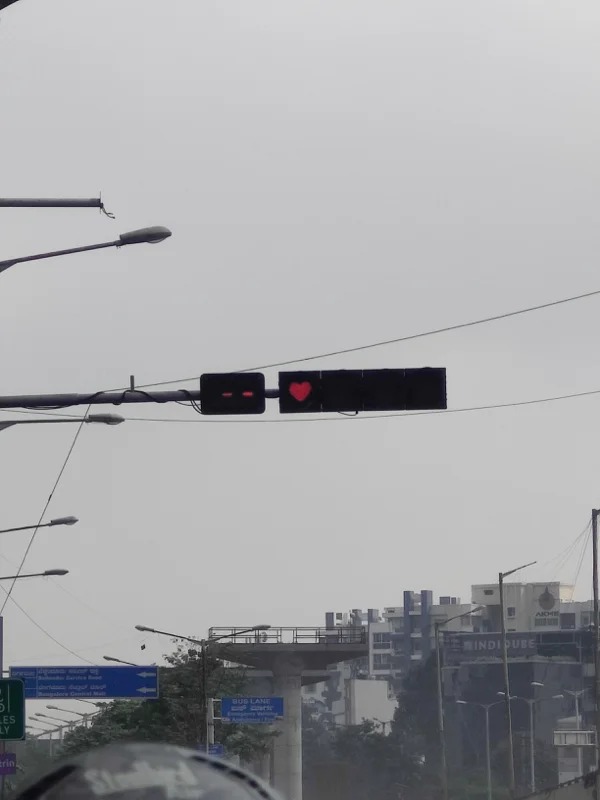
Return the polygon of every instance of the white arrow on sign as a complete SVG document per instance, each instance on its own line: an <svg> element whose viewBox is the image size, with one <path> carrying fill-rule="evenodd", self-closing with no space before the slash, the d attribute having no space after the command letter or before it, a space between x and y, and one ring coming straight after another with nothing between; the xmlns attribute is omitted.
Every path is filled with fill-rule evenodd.
<svg viewBox="0 0 600 800"><path fill-rule="evenodd" d="M153 693L157 692L155 688L143 687L144 688L139 688L135 691L145 694L149 693Z"/></svg>
<svg viewBox="0 0 600 800"><path fill-rule="evenodd" d="M144 672L140 673L136 673L138 677L147 678L151 678L155 677L155 673L151 672Z"/></svg>

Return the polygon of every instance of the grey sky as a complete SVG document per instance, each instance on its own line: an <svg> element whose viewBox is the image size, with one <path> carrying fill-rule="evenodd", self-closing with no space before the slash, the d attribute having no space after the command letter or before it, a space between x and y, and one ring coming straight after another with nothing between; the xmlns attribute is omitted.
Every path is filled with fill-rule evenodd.
<svg viewBox="0 0 600 800"><path fill-rule="evenodd" d="M0 17L1 193L5 196L91 196L101 190L115 222L90 211L1 211L2 258L110 239L121 231L152 224L168 225L175 235L168 242L17 266L0 277L1 393L103 390L124 385L133 372L140 384L248 367L408 334L597 289L600 114L598 110L600 9L595 2L407 2L154 0L20 0ZM578 534L598 497L597 397L523 408L399 419L278 422L275 405L265 418L234 423L202 418L179 406L124 409L126 415L188 420L180 424L132 422L114 429L85 428L49 513L78 515L78 527L40 531L27 565L33 569L64 565L72 574L60 581L21 583L14 597L54 637L93 662L105 654L140 660L136 622L197 635L212 624L319 625L324 610L395 604L406 587L468 597L469 584L494 580L499 570L538 558L525 578L573 580L577 557L557 576L549 561ZM450 408L507 402L598 389L596 298L488 326L317 362L322 368L447 366ZM1 433L2 527L36 521L70 443L73 426L41 427ZM6 614L6 663L73 663L73 659L10 605ZM11 571L27 540L22 533L1 539L2 571ZM157 659L169 643L149 637L145 658ZM577 597L590 596L588 563L579 575Z"/></svg>

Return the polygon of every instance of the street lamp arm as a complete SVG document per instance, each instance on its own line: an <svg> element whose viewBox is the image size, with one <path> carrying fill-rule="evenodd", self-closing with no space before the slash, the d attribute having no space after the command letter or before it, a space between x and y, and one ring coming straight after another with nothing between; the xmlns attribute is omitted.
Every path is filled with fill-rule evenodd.
<svg viewBox="0 0 600 800"><path fill-rule="evenodd" d="M53 251L5 260L0 261L0 273L17 264L21 263L34 261L94 250L113 247L117 247L121 246L121 240L107 242Z"/></svg>
<svg viewBox="0 0 600 800"><path fill-rule="evenodd" d="M119 248L127 245L143 243L149 243L154 244L162 241L172 235L170 230L163 226L154 226L146 228L139 229L121 234L117 240L41 253L0 261L0 273L19 263L34 261L95 250L113 247Z"/></svg>
<svg viewBox="0 0 600 800"><path fill-rule="evenodd" d="M533 565L537 564L537 561L533 561L526 564L520 566L511 570L501 573L503 578L507 577L521 570Z"/></svg>

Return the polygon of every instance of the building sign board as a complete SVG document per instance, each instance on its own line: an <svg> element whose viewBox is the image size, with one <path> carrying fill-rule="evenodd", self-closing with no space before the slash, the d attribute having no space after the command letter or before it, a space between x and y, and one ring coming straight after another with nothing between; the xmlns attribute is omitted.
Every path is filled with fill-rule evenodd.
<svg viewBox="0 0 600 800"><path fill-rule="evenodd" d="M507 653L509 659L547 658L554 657L578 661L582 661L582 651L589 649L591 639L588 631L556 631L551 633L511 632L507 633ZM465 662L502 660L502 641L500 633L467 633L445 632L442 641L445 666L456 665Z"/></svg>

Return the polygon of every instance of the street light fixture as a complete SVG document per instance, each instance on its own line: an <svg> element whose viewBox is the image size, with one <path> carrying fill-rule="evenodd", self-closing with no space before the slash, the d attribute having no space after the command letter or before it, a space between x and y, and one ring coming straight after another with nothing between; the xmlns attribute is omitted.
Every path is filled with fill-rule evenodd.
<svg viewBox="0 0 600 800"><path fill-rule="evenodd" d="M444 725L442 685L441 653L440 640L440 628L453 621L483 610L486 606L479 606L461 614L455 615L444 620L435 621L434 628L436 660L437 694L438 716L438 729L440 744L440 776L442 787L442 794L443 800L448 800L448 776L446 747Z"/></svg>
<svg viewBox="0 0 600 800"><path fill-rule="evenodd" d="M66 720L63 718L59 718L51 715L47 715L42 713L35 713L35 718L43 718L57 721L63 724L70 725L74 724L71 720Z"/></svg>
<svg viewBox="0 0 600 800"><path fill-rule="evenodd" d="M104 654L103 659L110 662L114 662L130 666L136 667L140 666L140 665L114 657L113 657L105 655Z"/></svg>
<svg viewBox="0 0 600 800"><path fill-rule="evenodd" d="M0 576L0 581L7 580L14 580L19 579L39 577L62 576L66 575L70 571L63 569L50 569L43 572L37 573L20 574L16 575L4 576Z"/></svg>
<svg viewBox="0 0 600 800"><path fill-rule="evenodd" d="M512 715L510 701L510 688L507 645L504 593L504 578L505 578L538 562L534 561L505 572L500 572L498 580L499 592L501 627L502 659L503 665L504 690L507 725L508 742L509 778L510 797L514 798L516 785L515 776L514 751L514 745L512 731Z"/></svg>
<svg viewBox="0 0 600 800"><path fill-rule="evenodd" d="M168 636L172 638L188 641L201 646L202 671L203 699L203 706L205 725L205 748L208 753L210 745L214 744L214 717L212 711L212 702L208 695L207 678L207 650L213 644L221 640L233 638L245 634L269 630L271 625L261 624L227 634L200 640L156 629L141 625L136 625L135 629L141 632L145 632Z"/></svg>
<svg viewBox="0 0 600 800"><path fill-rule="evenodd" d="M73 516L67 516L65 517L56 518L48 522L37 525L31 525L15 527L0 530L0 534L21 531L58 526L65 525L70 526L75 524L80 520Z"/></svg>
<svg viewBox="0 0 600 800"><path fill-rule="evenodd" d="M580 690L563 690L565 694L567 694L573 697L575 701L576 727L576 730L581 730L580 698L589 689L585 688ZM578 766L578 777L583 776L583 750L581 744L578 744L577 750Z"/></svg>
<svg viewBox="0 0 600 800"><path fill-rule="evenodd" d="M0 431L7 429L16 425L49 424L72 424L91 423L111 425L118 425L126 420L121 415L107 413L105 414L90 414L82 418L60 419L33 419L0 421Z"/></svg>
<svg viewBox="0 0 600 800"><path fill-rule="evenodd" d="M497 705L503 705L504 701L502 700L487 704L462 700L456 700L455 702L460 705L471 705L479 707L483 709L485 714L486 744L486 763L487 785L487 796L488 800L492 800L492 783L491 760L490 737L490 731L489 712L491 708Z"/></svg>
<svg viewBox="0 0 600 800"><path fill-rule="evenodd" d="M46 705L47 710L54 710L58 711L62 713L69 713L74 715L80 717L84 718L88 716L87 714L82 714L78 712L72 710L66 709L52 705Z"/></svg>
<svg viewBox="0 0 600 800"><path fill-rule="evenodd" d="M34 261L49 258L89 251L113 247L119 248L123 246L142 243L154 244L163 241L172 235L170 230L163 226L154 226L122 233L117 240L72 248L65 249L0 261L0 273L19 263Z"/></svg>

